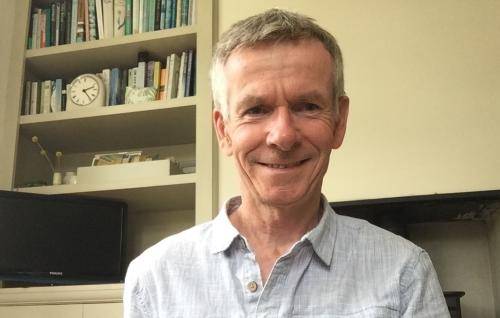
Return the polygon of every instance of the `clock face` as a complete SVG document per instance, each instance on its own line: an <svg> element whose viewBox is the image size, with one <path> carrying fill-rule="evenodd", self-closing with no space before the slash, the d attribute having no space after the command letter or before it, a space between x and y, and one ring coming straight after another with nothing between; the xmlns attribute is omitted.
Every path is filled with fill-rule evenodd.
<svg viewBox="0 0 500 318"><path fill-rule="evenodd" d="M80 106L85 106L89 105L96 99L99 94L99 85L96 79L91 76L80 76L74 81L72 83L70 91L70 97L73 103Z"/></svg>

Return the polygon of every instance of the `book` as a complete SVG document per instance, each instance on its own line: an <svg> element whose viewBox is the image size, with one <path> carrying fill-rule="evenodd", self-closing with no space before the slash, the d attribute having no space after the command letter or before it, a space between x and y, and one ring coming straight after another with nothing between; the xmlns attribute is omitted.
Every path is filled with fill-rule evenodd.
<svg viewBox="0 0 500 318"><path fill-rule="evenodd" d="M59 3L60 7L59 12L60 10L59 25L59 39L58 44L61 45L67 43L66 40L66 27L67 21L66 23L67 15L66 10L68 1L61 1L63 2Z"/></svg>
<svg viewBox="0 0 500 318"><path fill-rule="evenodd" d="M133 22L132 24L133 14L132 12L133 8L133 3L132 5L133 0L125 0L125 35L129 35L133 33L132 28Z"/></svg>
<svg viewBox="0 0 500 318"><path fill-rule="evenodd" d="M143 4L142 9L142 32L148 32L149 30L149 24L148 20L149 12L149 0L141 0Z"/></svg>
<svg viewBox="0 0 500 318"><path fill-rule="evenodd" d="M39 31L38 27L39 23L38 21L39 17L38 13L34 13L33 15L32 13L32 33L31 48L39 48L39 34L38 36Z"/></svg>
<svg viewBox="0 0 500 318"><path fill-rule="evenodd" d="M145 78L146 84L145 82L145 87L153 87L154 66L154 61L148 61L146 64L146 72Z"/></svg>
<svg viewBox="0 0 500 318"><path fill-rule="evenodd" d="M186 78L185 91L185 95L183 96L191 96L191 92L192 82L191 84L192 73L193 67L192 69L193 59L193 51L191 48L188 52L187 74Z"/></svg>
<svg viewBox="0 0 500 318"><path fill-rule="evenodd" d="M166 24L166 16L165 12L166 8L166 0L159 0L161 1L160 10L160 29L165 29L167 28L165 22Z"/></svg>
<svg viewBox="0 0 500 318"><path fill-rule="evenodd" d="M97 21L96 0L88 0L89 12L88 11L89 31L89 40L97 40L98 38Z"/></svg>
<svg viewBox="0 0 500 318"><path fill-rule="evenodd" d="M188 17L188 25L192 25L193 23L193 9L195 0L189 0Z"/></svg>
<svg viewBox="0 0 500 318"><path fill-rule="evenodd" d="M58 112L62 111L62 89L63 85L62 83L62 79L56 79L52 87L51 106L51 111L54 112Z"/></svg>
<svg viewBox="0 0 500 318"><path fill-rule="evenodd" d="M177 86L178 87L177 91L177 95L174 97L182 97L184 96L185 84L186 71L187 67L186 62L187 60L186 55L186 51L182 52L180 61L179 74Z"/></svg>
<svg viewBox="0 0 500 318"><path fill-rule="evenodd" d="M160 30L161 28L161 1L163 0L152 0L155 4L155 10L154 14L155 18L154 26L154 30Z"/></svg>
<svg viewBox="0 0 500 318"><path fill-rule="evenodd" d="M176 20L177 4L177 0L172 0L171 13L171 28L175 28L176 26Z"/></svg>
<svg viewBox="0 0 500 318"><path fill-rule="evenodd" d="M43 9L45 18L44 17L45 25L45 46L43 47L50 47L51 45L51 37L52 33L51 29L52 25L51 18L52 20L52 11L50 7Z"/></svg>
<svg viewBox="0 0 500 318"><path fill-rule="evenodd" d="M156 1L154 0L149 0L148 9L149 9L148 16L148 31L154 31L155 29L155 19Z"/></svg>
<svg viewBox="0 0 500 318"><path fill-rule="evenodd" d="M40 106L39 108L40 102L40 92L41 82L37 82L35 81L31 84L30 105L30 114L38 114L40 111Z"/></svg>
<svg viewBox="0 0 500 318"><path fill-rule="evenodd" d="M77 35L77 31L78 11L78 4L79 0L72 0L71 17L71 29L70 33L71 35L71 39L70 43L76 43Z"/></svg>
<svg viewBox="0 0 500 318"><path fill-rule="evenodd" d="M124 69L120 71L119 85L119 87L117 99L117 104L124 104L125 102L125 93L128 81L128 70L126 69Z"/></svg>
<svg viewBox="0 0 500 318"><path fill-rule="evenodd" d="M72 43L72 20L73 3L72 0L66 0L65 5L66 3L66 19L65 38L65 43L67 44Z"/></svg>
<svg viewBox="0 0 500 318"><path fill-rule="evenodd" d="M113 106L118 104L119 95L120 79L120 70L117 68L113 68L111 69L110 82L110 102L109 106Z"/></svg>
<svg viewBox="0 0 500 318"><path fill-rule="evenodd" d="M157 99L161 100L165 100L166 98L165 94L166 82L167 77L166 76L166 68L162 68L160 72L160 83L157 96L158 96Z"/></svg>
<svg viewBox="0 0 500 318"><path fill-rule="evenodd" d="M182 0L177 0L176 3L176 18L175 27L179 27L181 26L181 22L182 4Z"/></svg>
<svg viewBox="0 0 500 318"><path fill-rule="evenodd" d="M42 48L46 47L46 14L42 9L42 11L39 18L40 42L40 48Z"/></svg>
<svg viewBox="0 0 500 318"><path fill-rule="evenodd" d="M166 57L165 66L165 73L164 86L164 90L163 95L161 98L162 100L166 100L167 98L167 94L169 79L170 61L170 56L168 56Z"/></svg>
<svg viewBox="0 0 500 318"><path fill-rule="evenodd" d="M165 13L166 17L165 20L166 28L172 28L172 13L173 1L176 1L174 0L166 0L166 4Z"/></svg>
<svg viewBox="0 0 500 318"><path fill-rule="evenodd" d="M159 97L158 93L160 88L161 72L161 62L159 61L154 61L153 72L153 86L155 89L157 93L157 99L159 99Z"/></svg>
<svg viewBox="0 0 500 318"><path fill-rule="evenodd" d="M85 0L78 0L77 22L76 35L76 42L81 42L85 41Z"/></svg>
<svg viewBox="0 0 500 318"><path fill-rule="evenodd" d="M187 26L188 24L188 20L189 4L189 0L182 0L181 20L181 26Z"/></svg>
<svg viewBox="0 0 500 318"><path fill-rule="evenodd" d="M103 17L102 0L95 0L96 8L96 19L97 25L98 39L103 39L104 37L104 24Z"/></svg>
<svg viewBox="0 0 500 318"><path fill-rule="evenodd" d="M167 88L167 99L169 99L177 97L178 81L179 76L180 58L177 54L173 53L170 56L169 74L169 78Z"/></svg>
<svg viewBox="0 0 500 318"><path fill-rule="evenodd" d="M196 16L197 18L196 11L196 6L197 0L190 0L190 1L192 4L191 17L191 21L190 25L196 24Z"/></svg>
<svg viewBox="0 0 500 318"><path fill-rule="evenodd" d="M104 31L104 38L112 38L114 34L114 24L113 19L114 15L113 6L113 0L102 0L103 19Z"/></svg>
<svg viewBox="0 0 500 318"><path fill-rule="evenodd" d="M135 34L140 33L139 29L140 15L140 0L131 0L133 1L132 12L132 33Z"/></svg>
<svg viewBox="0 0 500 318"><path fill-rule="evenodd" d="M116 37L125 35L125 27L126 11L126 7L125 0L114 0L114 36Z"/></svg>
<svg viewBox="0 0 500 318"><path fill-rule="evenodd" d="M102 72L102 77L105 89L105 106L109 106L110 104L110 71L111 73L110 69L103 69Z"/></svg>
<svg viewBox="0 0 500 318"><path fill-rule="evenodd" d="M54 3L53 4L53 12L52 10L53 16L53 24L52 29L54 33L53 42L52 40L52 45L56 46L59 45L60 29L60 14L61 4L60 2L56 2Z"/></svg>
<svg viewBox="0 0 500 318"><path fill-rule="evenodd" d="M90 8L89 7L89 1L91 0L83 0L84 6L84 28L85 32L84 37L83 37L85 41L90 41L90 29L89 12Z"/></svg>
<svg viewBox="0 0 500 318"><path fill-rule="evenodd" d="M50 113L51 102L52 86L52 81L50 80L46 80L42 82L41 103L41 109L44 114Z"/></svg>
<svg viewBox="0 0 500 318"><path fill-rule="evenodd" d="M30 114L31 100L31 81L26 81L25 86L25 88L24 101L22 110L21 115L28 115Z"/></svg>

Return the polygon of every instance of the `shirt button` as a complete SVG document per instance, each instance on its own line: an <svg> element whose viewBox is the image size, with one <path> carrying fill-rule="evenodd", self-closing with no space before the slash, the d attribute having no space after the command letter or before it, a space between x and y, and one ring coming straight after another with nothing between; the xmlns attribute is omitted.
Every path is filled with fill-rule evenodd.
<svg viewBox="0 0 500 318"><path fill-rule="evenodd" d="M256 282L254 281L252 281L248 283L247 286L246 286L248 290L252 293L253 293L257 290L258 286Z"/></svg>

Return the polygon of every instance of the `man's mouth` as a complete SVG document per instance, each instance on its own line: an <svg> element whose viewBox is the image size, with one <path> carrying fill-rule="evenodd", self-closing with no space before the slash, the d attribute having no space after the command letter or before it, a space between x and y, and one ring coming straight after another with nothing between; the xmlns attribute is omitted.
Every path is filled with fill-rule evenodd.
<svg viewBox="0 0 500 318"><path fill-rule="evenodd" d="M310 159L306 159L302 160L293 162L285 163L269 163L259 162L260 165L263 165L269 168L276 169L287 169L296 167L301 165Z"/></svg>

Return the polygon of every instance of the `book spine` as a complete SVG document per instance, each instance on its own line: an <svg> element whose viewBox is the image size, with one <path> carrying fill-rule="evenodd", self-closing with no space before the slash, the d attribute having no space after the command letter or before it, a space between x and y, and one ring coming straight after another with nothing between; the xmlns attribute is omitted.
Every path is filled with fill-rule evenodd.
<svg viewBox="0 0 500 318"><path fill-rule="evenodd" d="M154 66L154 61L148 61L146 65L146 82L145 87L153 87Z"/></svg>
<svg viewBox="0 0 500 318"><path fill-rule="evenodd" d="M190 74L191 74L190 87L190 96L195 96L196 94L196 51L193 51L192 56L192 62L191 64L192 66Z"/></svg>
<svg viewBox="0 0 500 318"><path fill-rule="evenodd" d="M126 5L125 25L125 35L129 35L132 34L133 14L133 3L132 5L133 0L126 0L125 6Z"/></svg>
<svg viewBox="0 0 500 318"><path fill-rule="evenodd" d="M65 1L61 1L59 4L60 8L59 28L59 39L58 44L61 45L65 44L66 34L66 20L67 16L66 9L66 5Z"/></svg>
<svg viewBox="0 0 500 318"><path fill-rule="evenodd" d="M131 0L133 1L132 12L132 33L135 34L139 33L139 24L140 18L139 20L140 8L140 0Z"/></svg>
<svg viewBox="0 0 500 318"><path fill-rule="evenodd" d="M114 27L113 18L114 14L113 7L113 0L102 0L103 17L104 27L104 38L112 38L114 33Z"/></svg>
<svg viewBox="0 0 500 318"><path fill-rule="evenodd" d="M39 31L38 27L39 23L38 21L39 17L38 13L33 13L32 16L32 39L31 43L32 43L31 47L34 48L39 48Z"/></svg>
<svg viewBox="0 0 500 318"><path fill-rule="evenodd" d="M181 22L181 26L187 26L188 24L188 20L189 4L189 0L182 0L182 5Z"/></svg>
<svg viewBox="0 0 500 318"><path fill-rule="evenodd" d="M160 29L166 29L166 16L165 12L166 8L166 0L161 0L160 11Z"/></svg>
<svg viewBox="0 0 500 318"><path fill-rule="evenodd" d="M149 9L148 18L148 30L150 31L154 31L155 29L155 16L156 4L155 0L149 0L148 9Z"/></svg>
<svg viewBox="0 0 500 318"><path fill-rule="evenodd" d="M104 37L104 26L103 15L102 4L102 0L95 0L95 2L97 26L98 39L103 39Z"/></svg>
<svg viewBox="0 0 500 318"><path fill-rule="evenodd" d="M161 28L161 1L163 0L152 0L155 4L155 10L154 15L155 17L154 30L160 30Z"/></svg>
<svg viewBox="0 0 500 318"><path fill-rule="evenodd" d="M167 98L170 99L175 98L177 95L178 83L180 60L179 56L177 54L173 53L170 57L169 83L168 86Z"/></svg>
<svg viewBox="0 0 500 318"><path fill-rule="evenodd" d="M42 104L41 108L43 113L45 114L50 113L51 104L52 82L49 80L45 80L47 81L43 81L42 102L41 100Z"/></svg>
<svg viewBox="0 0 500 318"><path fill-rule="evenodd" d="M30 101L30 114L37 114L38 112L39 106L38 108L39 101L40 91L39 87L40 83L35 81L36 82L32 82L31 88Z"/></svg>
<svg viewBox="0 0 500 318"><path fill-rule="evenodd" d="M191 23L190 23L191 25L196 24L196 16L197 18L196 10L196 6L197 0L190 0L192 4L191 19Z"/></svg>
<svg viewBox="0 0 500 318"><path fill-rule="evenodd" d="M28 115L30 114L31 100L31 81L26 81L25 86L25 90L23 107L21 115Z"/></svg>
<svg viewBox="0 0 500 318"><path fill-rule="evenodd" d="M46 47L46 33L45 35L46 29L46 15L43 11L40 15L39 21L40 35L40 48L42 48Z"/></svg>
<svg viewBox="0 0 500 318"><path fill-rule="evenodd" d="M165 25L166 23L166 28L172 28L172 0L166 0L166 6L165 10L166 18Z"/></svg>
<svg viewBox="0 0 500 318"><path fill-rule="evenodd" d="M192 25L193 7L193 4L194 0L189 0L188 15L188 20L187 24L190 25Z"/></svg>
<svg viewBox="0 0 500 318"><path fill-rule="evenodd" d="M90 41L90 14L89 1L91 0L83 0L84 4L84 32L85 32L83 37L85 41Z"/></svg>
<svg viewBox="0 0 500 318"><path fill-rule="evenodd" d="M155 61L154 63L153 74L153 87L155 88L156 92L156 99L159 99L159 95L161 75L161 64L159 61Z"/></svg>
<svg viewBox="0 0 500 318"><path fill-rule="evenodd" d="M125 27L126 11L126 7L125 0L115 0L114 5L114 36L121 36L125 35Z"/></svg>
<svg viewBox="0 0 500 318"><path fill-rule="evenodd" d="M193 55L193 51L191 48L188 52L187 72L185 87L185 95L183 96L191 96L191 83L192 71Z"/></svg>
<svg viewBox="0 0 500 318"><path fill-rule="evenodd" d="M149 24L148 20L149 12L149 0L141 0L143 1L142 20L143 21L142 26L142 32L148 32L149 30Z"/></svg>
<svg viewBox="0 0 500 318"><path fill-rule="evenodd" d="M54 4L54 23L53 27L55 38L54 36L53 45L55 46L59 45L60 33L60 15L61 3L57 2L55 3Z"/></svg>
<svg viewBox="0 0 500 318"><path fill-rule="evenodd" d="M53 84L52 91L53 91L52 95L51 104L51 108L52 112L58 112L62 111L62 79L56 79Z"/></svg>
<svg viewBox="0 0 500 318"><path fill-rule="evenodd" d="M78 4L79 0L72 0L72 4L71 29L71 43L76 43L77 41L77 33L78 13Z"/></svg>
<svg viewBox="0 0 500 318"><path fill-rule="evenodd" d="M186 52L182 52L180 61L179 74L177 86L178 88L176 97L181 97L184 95L185 83L185 77L186 73L185 72Z"/></svg>
<svg viewBox="0 0 500 318"><path fill-rule="evenodd" d="M66 0L65 5L66 3L66 17L65 36L65 44L73 43L71 42L72 38L72 30L71 32L72 26L72 0Z"/></svg>
<svg viewBox="0 0 500 318"><path fill-rule="evenodd" d="M166 57L165 66L165 81L164 79L165 84L164 91L163 95L162 100L166 100L167 98L168 89L169 81L170 63L170 56L168 56Z"/></svg>
<svg viewBox="0 0 500 318"><path fill-rule="evenodd" d="M98 39L97 28L97 19L96 4L96 0L88 0L89 10L89 40L96 40Z"/></svg>
<svg viewBox="0 0 500 318"><path fill-rule="evenodd" d="M78 0L77 9L77 17L76 38L76 42L83 42L85 39L85 0Z"/></svg>
<svg viewBox="0 0 500 318"><path fill-rule="evenodd" d="M118 104L118 99L120 80L120 72L118 68L113 68L112 70L111 68L110 85L110 106L113 106Z"/></svg>
<svg viewBox="0 0 500 318"><path fill-rule="evenodd" d="M182 4L182 0L177 0L176 3L176 22L175 27L179 27L181 26L181 22Z"/></svg>
<svg viewBox="0 0 500 318"><path fill-rule="evenodd" d="M109 106L110 104L111 99L110 98L110 69L103 69L102 72L102 77L105 89L105 106Z"/></svg>
<svg viewBox="0 0 500 318"><path fill-rule="evenodd" d="M128 79L128 70L126 69L122 69L124 70L119 71L120 78L119 79L119 88L117 102L119 104L125 104L125 95Z"/></svg>
<svg viewBox="0 0 500 318"><path fill-rule="evenodd" d="M48 47L52 46L52 41L53 33L52 24L53 26L52 20L53 16L51 7L47 7L49 8L45 9L46 19L46 47Z"/></svg>
<svg viewBox="0 0 500 318"><path fill-rule="evenodd" d="M166 80L166 68L162 68L160 72L160 83L158 93L158 99L161 100L165 100L165 96Z"/></svg>
<svg viewBox="0 0 500 318"><path fill-rule="evenodd" d="M137 86L137 72L138 68L136 67L135 66L132 70L132 76L131 87L136 88Z"/></svg>

